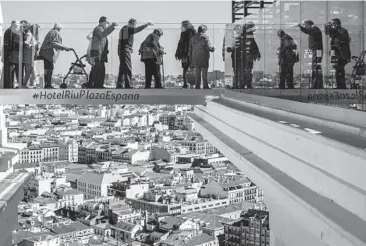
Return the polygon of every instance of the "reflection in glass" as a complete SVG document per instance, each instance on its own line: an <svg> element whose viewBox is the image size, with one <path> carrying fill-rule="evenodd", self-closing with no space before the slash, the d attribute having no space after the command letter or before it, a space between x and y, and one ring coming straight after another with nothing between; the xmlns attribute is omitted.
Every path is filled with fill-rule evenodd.
<svg viewBox="0 0 366 246"><path fill-rule="evenodd" d="M316 89L325 88L360 88L365 80L360 77L355 81L352 71L357 59L351 60L352 56L359 56L364 49L365 45L364 31L366 22L364 17L365 5L364 1L278 1L262 9L257 10L245 18L233 24L226 27L225 46L229 47L235 34L235 24L243 24L249 21L255 22L256 28L254 36L262 56L261 60L255 63L253 67L253 88L283 88L283 84L280 85L281 79L281 66L278 66L277 53L281 43L277 35L278 30L282 30L292 38L296 44L299 55L299 62L293 66L293 83L295 88L312 88ZM338 18L342 24L337 28L338 32L326 35L326 24ZM229 55L225 53L225 69L227 78L235 74L231 71L233 65L231 59L227 59ZM234 83L229 86L235 87ZM234 77L232 81L236 82Z"/></svg>
<svg viewBox="0 0 366 246"><path fill-rule="evenodd" d="M152 33L156 28L160 28L164 34L159 40L166 54L164 57L164 68L161 66L162 81L167 88L180 88L184 87L184 82L182 70L182 61L178 61L175 56L182 31L181 27L182 23L154 23L154 27L147 27L138 34L134 35L134 42L131 54L132 79L130 81L134 88L145 88L145 64L141 60L141 54L138 53L141 45L148 35ZM82 61L86 72L89 75L95 61L90 60L92 34L94 29L99 23L65 23L60 33L63 45L74 50L79 58L83 57ZM126 77L122 68L122 79L118 79L120 70L120 58L123 58L123 53L120 57L119 46L121 28L129 24L127 23L118 23L117 29L108 35L108 61L105 65L105 74L104 87L109 88L116 88L118 80L122 80L119 86L123 88L127 87L125 81ZM77 74L70 74L66 76L77 59L73 51L68 52L61 51L53 68L52 79L52 87L59 88L64 81L68 88L80 88L89 82L86 76L80 76ZM224 86L224 62L222 59L221 52L213 52L209 61L208 76L208 83L211 88ZM44 88L45 78L45 65L44 60L35 60L33 66L34 74L30 76L28 85L33 88ZM224 24L209 24L206 35L210 38L211 44L217 50L221 50L224 33ZM55 23L40 23L39 36L39 47L41 46L48 32L53 29ZM16 77L20 72L19 66L12 71L19 71L13 74L13 84L6 87L10 88L17 88L20 84ZM10 23L4 23L5 28L10 28ZM17 61L19 64L19 55L15 55ZM198 27L198 23L192 23L192 25ZM154 87L154 78L151 85ZM81 70L77 68L73 70Z"/></svg>

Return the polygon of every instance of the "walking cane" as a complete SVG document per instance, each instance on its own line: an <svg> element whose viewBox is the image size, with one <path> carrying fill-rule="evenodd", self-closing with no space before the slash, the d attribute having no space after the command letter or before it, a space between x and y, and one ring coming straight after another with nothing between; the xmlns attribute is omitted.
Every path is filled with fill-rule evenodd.
<svg viewBox="0 0 366 246"><path fill-rule="evenodd" d="M163 82L163 86L165 89L165 74L164 69L165 71L164 66L164 64L163 55L161 56L162 62L162 68ZM165 51L164 54L166 54Z"/></svg>

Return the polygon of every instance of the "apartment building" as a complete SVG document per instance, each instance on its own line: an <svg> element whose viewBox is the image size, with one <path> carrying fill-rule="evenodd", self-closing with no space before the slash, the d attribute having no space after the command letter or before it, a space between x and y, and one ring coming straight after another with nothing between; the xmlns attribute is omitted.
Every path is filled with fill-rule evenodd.
<svg viewBox="0 0 366 246"><path fill-rule="evenodd" d="M43 145L35 146L20 150L20 157L19 162L22 163L26 163L45 162L58 161L59 159L59 146L54 144L50 144L48 145Z"/></svg>
<svg viewBox="0 0 366 246"><path fill-rule="evenodd" d="M27 238L23 240L19 243L16 245L21 246L60 246L60 239L56 236L54 236L46 234L47 235L36 236Z"/></svg>
<svg viewBox="0 0 366 246"><path fill-rule="evenodd" d="M197 140L189 140L181 141L181 145L184 147L188 147L188 149L194 153L199 155L214 154L218 153L218 150L210 143L207 140L201 139Z"/></svg>
<svg viewBox="0 0 366 246"><path fill-rule="evenodd" d="M256 246L260 245L262 246L266 246L270 245L270 239L269 216L269 212L260 210L250 209L243 216L240 220L232 223L224 223L225 241L225 246Z"/></svg>
<svg viewBox="0 0 366 246"><path fill-rule="evenodd" d="M59 160L62 161L74 162L78 162L78 144L76 140L74 139L69 139L71 140L67 140L60 142L59 149Z"/></svg>
<svg viewBox="0 0 366 246"><path fill-rule="evenodd" d="M67 243L78 242L82 244L84 244L88 243L90 239L94 236L94 229L83 224L79 222L73 222L75 223L66 224L62 224L62 223L53 225L48 227L49 230L53 233L60 238L60 242L63 243Z"/></svg>
<svg viewBox="0 0 366 246"><path fill-rule="evenodd" d="M108 188L112 183L120 181L127 180L127 177L122 177L121 175L117 174L102 172L85 172L78 178L77 183L77 189L78 191L83 193L84 194L86 199L92 199L98 197L102 197L107 196L108 192Z"/></svg>
<svg viewBox="0 0 366 246"><path fill-rule="evenodd" d="M208 197L212 196L218 198L229 198L230 204L239 203L244 201L253 203L257 202L258 189L249 179L245 178L239 178L235 180L236 179L215 180L211 181L207 184L201 187L200 196L204 197Z"/></svg>

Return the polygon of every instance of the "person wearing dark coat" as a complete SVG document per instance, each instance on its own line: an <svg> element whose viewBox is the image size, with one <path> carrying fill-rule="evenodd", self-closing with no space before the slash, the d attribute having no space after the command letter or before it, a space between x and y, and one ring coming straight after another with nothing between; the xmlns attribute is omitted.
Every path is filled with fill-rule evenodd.
<svg viewBox="0 0 366 246"><path fill-rule="evenodd" d="M134 34L136 34L147 28L148 26L152 26L153 24L149 22L149 23L137 27L137 20L132 18L128 21L128 25L124 26L120 31L119 36L118 49L118 53L120 61L119 72L117 82L117 88L121 88L124 80L126 90L127 89L132 87L132 68L131 53L133 52Z"/></svg>
<svg viewBox="0 0 366 246"><path fill-rule="evenodd" d="M290 89L294 89L294 71L293 73L294 64L297 62L295 56L294 50L298 49L297 48L292 37L287 34L281 29L277 32L278 37L280 37L281 43L278 54L280 69L280 79L279 88L281 89L285 89L285 83L287 84L287 88Z"/></svg>
<svg viewBox="0 0 366 246"><path fill-rule="evenodd" d="M235 80L233 84L233 89L245 89L243 88L252 89L252 82L254 62L260 60L261 56L259 49L254 37L254 23L250 21L243 26L237 25L235 28L237 35L234 40L235 40L233 47L228 47L227 51L231 53L232 65L234 72L235 76ZM245 40L245 45L246 46L242 47L242 39L245 37L242 35L244 29L246 31ZM243 51L245 55L243 57Z"/></svg>
<svg viewBox="0 0 366 246"><path fill-rule="evenodd" d="M3 72L3 81L5 89L14 89L14 77L19 78L19 58L20 36L20 29L21 25L19 21L13 21L10 27L5 31L4 36L4 48L3 61L4 65Z"/></svg>
<svg viewBox="0 0 366 246"><path fill-rule="evenodd" d="M189 43L192 36L196 34L196 30L195 30L193 25L187 20L182 22L182 30L176 51L175 56L177 60L181 61L183 70L183 81L184 83L183 88L188 88L188 86L186 80L186 74L190 66L189 55Z"/></svg>
<svg viewBox="0 0 366 246"><path fill-rule="evenodd" d="M154 77L155 85L155 89L163 89L162 82L161 69L162 61L162 57L165 53L164 52L164 48L160 45L159 38L163 35L163 31L159 28L155 29L153 33L149 34L140 47L139 52L141 55L141 61L145 63L145 89L150 89L151 87L152 77Z"/></svg>
<svg viewBox="0 0 366 246"><path fill-rule="evenodd" d="M189 52L189 58L191 63L191 67L195 68L195 88L200 90L201 84L201 75L203 80L203 89L209 89L208 80L208 70L209 66L210 52L214 52L215 48L211 44L209 37L205 34L207 30L207 25L200 25L198 28L198 32L190 39Z"/></svg>
<svg viewBox="0 0 366 246"><path fill-rule="evenodd" d="M114 21L110 26L106 17L102 16L99 20L99 25L95 27L93 31L92 38L90 46L90 59L93 59L94 63L91 70L90 75L92 78L89 80L93 83L92 87L100 89L104 88L105 72L105 65L108 61L108 52L109 54L108 45L108 41L107 37L114 31L117 25Z"/></svg>
<svg viewBox="0 0 366 246"><path fill-rule="evenodd" d="M315 26L313 21L309 20L304 20L303 24L299 24L298 26L302 32L308 35L309 35L308 41L309 49L312 55L312 88L315 89L322 89L323 87L322 63L323 49L323 42L322 33L319 27Z"/></svg>
<svg viewBox="0 0 366 246"><path fill-rule="evenodd" d="M54 65L57 61L60 51L70 51L72 48L67 47L62 44L61 30L62 28L61 24L57 23L53 27L47 34L41 46L38 59L44 61L44 67L45 75L44 79L45 83L45 87L43 88L49 89L53 89L52 83L52 74L53 76Z"/></svg>
<svg viewBox="0 0 366 246"><path fill-rule="evenodd" d="M331 40L331 51L333 52L332 57L332 62L335 69L335 75L336 79L337 89L347 89L345 75L345 66L350 62L351 58L350 43L351 39L347 30L341 26L341 21L337 18L332 20L330 24L326 28L326 34L330 36Z"/></svg>

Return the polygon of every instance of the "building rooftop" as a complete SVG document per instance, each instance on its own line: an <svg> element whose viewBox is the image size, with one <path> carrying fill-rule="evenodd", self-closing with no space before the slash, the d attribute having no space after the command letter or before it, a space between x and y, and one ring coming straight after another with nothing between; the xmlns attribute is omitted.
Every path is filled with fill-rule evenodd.
<svg viewBox="0 0 366 246"><path fill-rule="evenodd" d="M185 214L178 217L189 219L198 223L203 227L214 230L219 229L224 227L223 223L227 223L234 222L234 220L232 220L222 217L222 216L204 212L194 212L186 214Z"/></svg>
<svg viewBox="0 0 366 246"><path fill-rule="evenodd" d="M137 225L129 223L123 222L119 222L119 223L111 227L128 232L131 232Z"/></svg>
<svg viewBox="0 0 366 246"><path fill-rule="evenodd" d="M89 227L79 222L75 222L67 225L61 223L56 225L50 226L49 229L54 233L58 235L63 234L79 231L83 231L84 230L89 229Z"/></svg>
<svg viewBox="0 0 366 246"><path fill-rule="evenodd" d="M193 236L190 240L186 241L183 245L182 243L183 246L201 245L205 245L207 243L213 242L218 240L216 238L203 233L196 236Z"/></svg>

